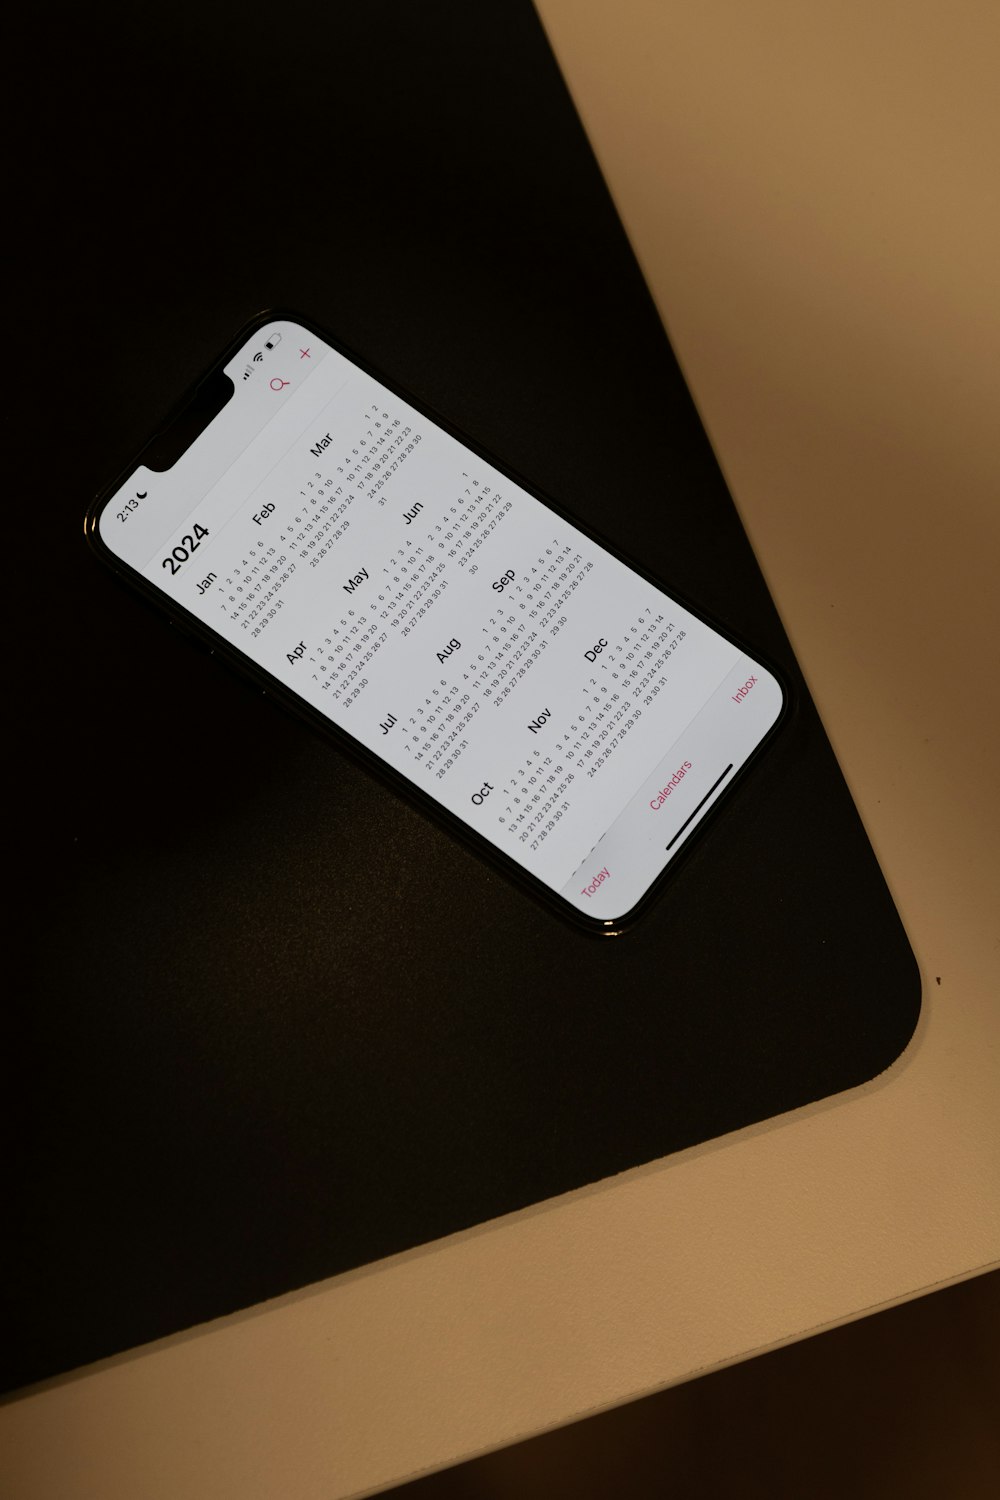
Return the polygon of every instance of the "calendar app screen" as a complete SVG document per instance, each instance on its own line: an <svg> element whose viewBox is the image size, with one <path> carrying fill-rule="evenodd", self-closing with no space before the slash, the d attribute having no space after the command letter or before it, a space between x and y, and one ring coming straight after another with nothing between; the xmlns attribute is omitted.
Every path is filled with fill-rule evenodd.
<svg viewBox="0 0 1000 1500"><path fill-rule="evenodd" d="M99 513L98 534L114 555L188 612L579 911L609 930L642 899L775 725L783 709L782 689L765 667L301 324L279 319L262 327L224 368L234 391L217 415L167 470L139 466Z"/></svg>

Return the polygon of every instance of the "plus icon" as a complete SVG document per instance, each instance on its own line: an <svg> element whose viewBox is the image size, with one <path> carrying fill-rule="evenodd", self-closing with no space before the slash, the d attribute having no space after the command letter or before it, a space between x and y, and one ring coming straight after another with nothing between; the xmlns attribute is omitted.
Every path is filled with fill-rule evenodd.
<svg viewBox="0 0 1000 1500"><path fill-rule="evenodd" d="M311 357L309 349L300 349L300 358L307 358Z"/></svg>

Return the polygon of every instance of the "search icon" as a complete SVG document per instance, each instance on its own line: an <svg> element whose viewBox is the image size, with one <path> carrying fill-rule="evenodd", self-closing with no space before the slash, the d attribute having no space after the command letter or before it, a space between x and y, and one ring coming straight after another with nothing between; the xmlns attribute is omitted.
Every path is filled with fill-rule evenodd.
<svg viewBox="0 0 1000 1500"><path fill-rule="evenodd" d="M283 387L287 386L291 383L278 377L273 377L270 382L270 388L274 391L280 391Z"/></svg>

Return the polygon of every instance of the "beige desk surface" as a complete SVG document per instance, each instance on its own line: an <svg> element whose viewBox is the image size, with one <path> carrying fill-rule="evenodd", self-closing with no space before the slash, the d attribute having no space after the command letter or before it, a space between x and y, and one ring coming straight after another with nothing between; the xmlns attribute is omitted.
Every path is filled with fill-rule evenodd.
<svg viewBox="0 0 1000 1500"><path fill-rule="evenodd" d="M0 1409L0 1481L12 1500L334 1500L406 1478L975 1272L1000 1258L1000 882L998 876L1000 469L1000 206L1000 12L994 0L705 0L542 0L540 11L681 359L910 934L925 979L925 1016L907 1055L875 1085L104 1365Z"/></svg>

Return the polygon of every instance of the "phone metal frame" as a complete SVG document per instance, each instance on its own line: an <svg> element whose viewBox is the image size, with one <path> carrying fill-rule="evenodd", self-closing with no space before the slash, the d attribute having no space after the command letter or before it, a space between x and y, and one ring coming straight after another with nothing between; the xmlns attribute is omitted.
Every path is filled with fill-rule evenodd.
<svg viewBox="0 0 1000 1500"><path fill-rule="evenodd" d="M785 674L705 612L656 577L455 426L448 418L393 380L313 320L297 312L278 308L266 310L248 320L223 352L173 407L133 460L90 503L84 521L85 538L102 561L152 603L172 623L201 642L299 718L344 749L363 766L470 848L577 928L594 936L620 937L641 920L686 859L690 851L786 721L793 701ZM409 405L589 539L762 666L776 679L783 700L778 717L730 782L725 791L699 819L678 850L635 905L621 917L609 919L590 918L486 837L307 701L117 556L100 536L99 521L103 511L164 435L187 411L205 382L218 375L256 332L277 321L293 322L312 334Z"/></svg>

